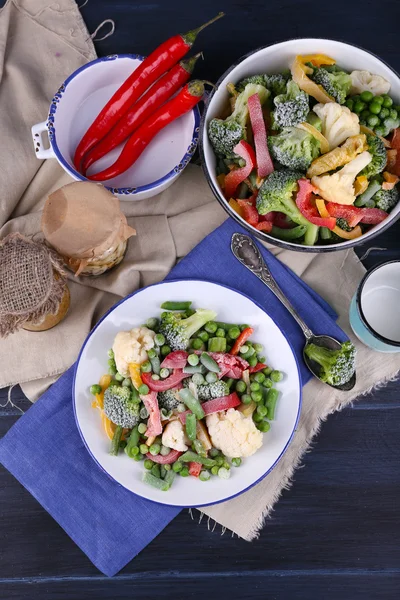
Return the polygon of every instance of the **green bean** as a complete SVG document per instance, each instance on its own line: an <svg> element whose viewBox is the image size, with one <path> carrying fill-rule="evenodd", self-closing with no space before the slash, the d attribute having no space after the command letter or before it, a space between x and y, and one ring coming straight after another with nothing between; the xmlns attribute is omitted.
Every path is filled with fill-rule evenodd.
<svg viewBox="0 0 400 600"><path fill-rule="evenodd" d="M266 405L268 409L268 415L270 420L274 420L275 419L276 411L276 406L279 395L279 393L275 388L271 388L268 392L266 400Z"/></svg>
<svg viewBox="0 0 400 600"><path fill-rule="evenodd" d="M121 426L117 426L114 432L113 438L111 443L110 454L114 456L117 456L119 452L119 445L121 441L121 438L123 429Z"/></svg>
<svg viewBox="0 0 400 600"><path fill-rule="evenodd" d="M208 351L211 352L226 352L227 344L226 338L224 337L213 337L208 340Z"/></svg>
<svg viewBox="0 0 400 600"><path fill-rule="evenodd" d="M92 384L90 388L90 393L93 395L99 394L102 392L102 388L101 386L97 384Z"/></svg>
<svg viewBox="0 0 400 600"><path fill-rule="evenodd" d="M165 468L165 465L160 465L160 476L163 480L164 479L167 472Z"/></svg>
<svg viewBox="0 0 400 600"><path fill-rule="evenodd" d="M197 424L196 416L192 413L191 413L186 416L186 433L188 438L192 441L196 439L196 422Z"/></svg>
<svg viewBox="0 0 400 600"><path fill-rule="evenodd" d="M151 472L154 477L156 477L160 478L161 476L161 472L160 467L159 465L155 463L152 467Z"/></svg>
<svg viewBox="0 0 400 600"><path fill-rule="evenodd" d="M170 374L170 373L169 369L165 368L161 368L160 371L160 376L162 379L166 379Z"/></svg>
<svg viewBox="0 0 400 600"><path fill-rule="evenodd" d="M159 325L159 319L152 317L153 318L149 318L146 322L146 326L147 328L152 330L155 331L158 329Z"/></svg>
<svg viewBox="0 0 400 600"><path fill-rule="evenodd" d="M182 401L192 412L199 420L203 419L205 415L200 403L198 399L193 396L189 389L183 388L177 393Z"/></svg>
<svg viewBox="0 0 400 600"><path fill-rule="evenodd" d="M222 322L215 322L217 326L217 328L221 328L225 330L225 331L229 331L230 328L235 327L238 325Z"/></svg>
<svg viewBox="0 0 400 600"><path fill-rule="evenodd" d="M157 375L161 374L160 373L160 360L158 356L157 355L154 357L150 358L150 361L153 372Z"/></svg>
<svg viewBox="0 0 400 600"><path fill-rule="evenodd" d="M216 461L210 458L200 456L200 455L192 451L189 450L179 457L179 461L184 462L196 462L201 464L207 467L213 467L216 463Z"/></svg>
<svg viewBox="0 0 400 600"><path fill-rule="evenodd" d="M190 301L166 301L161 305L161 309L169 311L184 311L191 308L192 302Z"/></svg>
<svg viewBox="0 0 400 600"><path fill-rule="evenodd" d="M332 234L329 228L325 227L320 227L319 232L319 234L322 240L329 240L332 238Z"/></svg>
<svg viewBox="0 0 400 600"><path fill-rule="evenodd" d="M200 440L196 439L194 439L192 444L194 449L199 455L203 457L207 457L207 452L203 444ZM187 425L187 420L186 423Z"/></svg>
<svg viewBox="0 0 400 600"><path fill-rule="evenodd" d="M207 383L215 383L217 380L218 382L218 377L216 373L210 371L210 372L207 373L205 377Z"/></svg>
<svg viewBox="0 0 400 600"><path fill-rule="evenodd" d="M378 181L374 180L372 180L367 189L364 193L357 197L354 204L359 207L364 206L366 202L370 200L374 195L377 191L381 189L381 185Z"/></svg>
<svg viewBox="0 0 400 600"><path fill-rule="evenodd" d="M171 469L167 469L167 467L170 467L170 465L165 465L165 469L167 470L167 472L164 479L165 483L167 483L170 488L176 476L176 473L170 468Z"/></svg>
<svg viewBox="0 0 400 600"><path fill-rule="evenodd" d="M283 378L283 373L278 370L273 370L271 374L270 375L271 380L274 382L278 382L282 380Z"/></svg>
<svg viewBox="0 0 400 600"><path fill-rule="evenodd" d="M145 469L150 470L151 470L154 464L150 459L145 459L144 464Z"/></svg>
<svg viewBox="0 0 400 600"><path fill-rule="evenodd" d="M190 365L186 365L183 369L183 372L188 374L192 374L199 373L204 375L207 371L207 370L203 365L199 364L194 366Z"/></svg>
<svg viewBox="0 0 400 600"><path fill-rule="evenodd" d="M161 355L165 356L171 353L171 348L167 345L163 345L161 348Z"/></svg>
<svg viewBox="0 0 400 600"><path fill-rule="evenodd" d="M305 234L307 227L302 225L300 225L289 229L278 228L277 226L272 226L271 233L272 236L283 240L290 240L297 239L301 237Z"/></svg>
<svg viewBox="0 0 400 600"><path fill-rule="evenodd" d="M154 476L151 472L147 471L145 471L142 478L142 481L162 491L168 491L170 488L170 483L164 480L158 478Z"/></svg>
<svg viewBox="0 0 400 600"><path fill-rule="evenodd" d="M270 425L268 421L262 421L256 425L257 427L261 432L265 432L269 431L270 427Z"/></svg>
<svg viewBox="0 0 400 600"><path fill-rule="evenodd" d="M150 390L149 391L149 387L145 384L143 384L139 387L138 391L140 395L148 395Z"/></svg>
<svg viewBox="0 0 400 600"><path fill-rule="evenodd" d="M207 333L212 334L213 334L217 331L218 327L216 323L212 321L209 321L209 322L205 324L204 328Z"/></svg>
<svg viewBox="0 0 400 600"><path fill-rule="evenodd" d="M121 440L120 445L119 443L119 448L123 450L124 450L127 445L127 442L125 440Z"/></svg>
<svg viewBox="0 0 400 600"><path fill-rule="evenodd" d="M214 359L205 352L203 352L200 356L200 360L203 365L210 371L212 372L219 373L220 369L218 365Z"/></svg>
<svg viewBox="0 0 400 600"><path fill-rule="evenodd" d="M189 365L193 366L197 366L199 364L199 360L200 360L198 355L196 354L191 354L190 356L189 354L188 361Z"/></svg>
<svg viewBox="0 0 400 600"><path fill-rule="evenodd" d="M130 397L131 402L135 404L139 404L141 402L138 390L133 386L132 385L131 395L131 399Z"/></svg>

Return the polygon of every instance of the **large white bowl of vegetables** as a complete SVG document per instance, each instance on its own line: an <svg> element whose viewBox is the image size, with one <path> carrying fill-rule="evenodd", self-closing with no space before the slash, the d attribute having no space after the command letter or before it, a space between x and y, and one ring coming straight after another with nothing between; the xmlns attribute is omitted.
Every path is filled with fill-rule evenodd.
<svg viewBox="0 0 400 600"><path fill-rule="evenodd" d="M396 72L374 55L363 49L337 41L321 39L294 39L254 51L232 66L221 78L210 96L201 126L201 153L205 174L216 197L230 215L259 238L295 250L314 252L340 250L366 242L388 228L400 215L400 80Z"/></svg>

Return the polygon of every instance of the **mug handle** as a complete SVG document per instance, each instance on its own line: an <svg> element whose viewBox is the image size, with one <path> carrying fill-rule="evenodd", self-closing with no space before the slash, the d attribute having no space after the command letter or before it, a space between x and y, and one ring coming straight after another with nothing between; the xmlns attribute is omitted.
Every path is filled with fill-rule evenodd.
<svg viewBox="0 0 400 600"><path fill-rule="evenodd" d="M46 121L33 125L31 129L32 137L33 142L36 156L38 159L42 159L55 158L55 155L48 138L48 131ZM43 136L45 134L50 148L45 149L43 146Z"/></svg>

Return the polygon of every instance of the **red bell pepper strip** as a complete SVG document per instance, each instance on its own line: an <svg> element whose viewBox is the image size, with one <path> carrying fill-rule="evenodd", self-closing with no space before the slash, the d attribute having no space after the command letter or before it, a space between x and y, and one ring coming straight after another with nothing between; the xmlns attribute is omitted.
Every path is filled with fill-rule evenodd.
<svg viewBox="0 0 400 600"><path fill-rule="evenodd" d="M249 204L247 200L243 200L239 199L240 200L236 200L243 211L243 217L247 223L254 227L258 224L259 220L259 214L257 210L253 205Z"/></svg>
<svg viewBox="0 0 400 600"><path fill-rule="evenodd" d="M267 365L263 363L258 363L253 367L249 367L249 372L252 374L260 371L268 367L267 366Z"/></svg>
<svg viewBox="0 0 400 600"><path fill-rule="evenodd" d="M272 222L263 221L256 224L255 228L260 231L266 232L267 233L271 232L273 224L272 223Z"/></svg>
<svg viewBox="0 0 400 600"><path fill-rule="evenodd" d="M299 189L296 196L296 202L297 206L304 217L313 224L322 227L326 227L332 231L336 226L336 219L332 217L320 217L316 207L312 205L311 200L312 194L317 192L317 190L308 179L301 179L298 181Z"/></svg>
<svg viewBox="0 0 400 600"><path fill-rule="evenodd" d="M182 369L177 369L175 372L165 379L156 380L152 379L151 373L141 373L142 380L152 391L157 392L165 391L171 389L175 387L184 379L191 376L189 374L183 373Z"/></svg>
<svg viewBox="0 0 400 600"><path fill-rule="evenodd" d="M219 412L227 410L230 408L234 408L240 405L241 401L236 392L235 392L227 396L213 399L202 403L202 407L205 414L205 416ZM187 415L191 413L191 411L186 411L179 414L179 419L181 420L182 424L186 424L186 419Z"/></svg>
<svg viewBox="0 0 400 600"><path fill-rule="evenodd" d="M275 212L274 215L275 215L273 223L275 226L281 229L288 229L292 228L292 226L288 221L287 217L284 213L280 212Z"/></svg>
<svg viewBox="0 0 400 600"><path fill-rule="evenodd" d="M394 165L391 169L390 172L399 176L400 176L400 128L396 128L398 129L395 129L392 135L391 141L391 145L392 149L396 149L397 151L395 159Z"/></svg>
<svg viewBox="0 0 400 600"><path fill-rule="evenodd" d="M249 327L244 329L236 340L235 343L230 352L231 355L236 355L238 354L240 349L245 343L248 338L252 335L254 331L253 328Z"/></svg>
<svg viewBox="0 0 400 600"><path fill-rule="evenodd" d="M198 28L183 34L176 35L170 38L155 49L124 82L118 89L100 112L79 143L74 156L74 166L79 172L83 156L100 141L152 84L179 61L190 49L200 31L224 15L220 12L216 17Z"/></svg>
<svg viewBox="0 0 400 600"><path fill-rule="evenodd" d="M380 209L374 208L360 208L350 205L343 205L331 202L327 202L326 207L329 213L333 217L346 219L350 227L356 227L360 222L366 224L374 225L379 223L386 219L388 213Z"/></svg>
<svg viewBox="0 0 400 600"><path fill-rule="evenodd" d="M114 126L96 146L87 154L83 158L81 171L85 175L88 168L95 162L107 154L128 138L154 111L177 92L189 79L195 64L201 54L200 53L192 57L177 64L154 84L129 110Z"/></svg>
<svg viewBox="0 0 400 600"><path fill-rule="evenodd" d="M244 167L233 170L228 173L225 178L225 195L228 200L234 196L237 188L250 174L256 165L256 156L254 151L248 142L241 140L234 148L234 153L238 155L246 161L246 165Z"/></svg>
<svg viewBox="0 0 400 600"><path fill-rule="evenodd" d="M249 97L247 104L252 128L256 152L257 168L258 177L263 178L270 174L274 171L273 163L268 149L266 128L259 96L257 93Z"/></svg>
<svg viewBox="0 0 400 600"><path fill-rule="evenodd" d="M157 395L154 391L147 395L141 395L140 397L144 404L149 414L147 425L147 429L145 435L148 437L154 437L160 435L162 432L162 427L158 402Z"/></svg>
<svg viewBox="0 0 400 600"><path fill-rule="evenodd" d="M176 369L183 369L186 365L189 354L183 350L179 350L169 353L165 358L161 364L161 368Z"/></svg>
<svg viewBox="0 0 400 600"><path fill-rule="evenodd" d="M260 215L259 217L259 221L262 222L269 222L274 223L275 217L278 213L274 212L269 212L264 215Z"/></svg>
<svg viewBox="0 0 400 600"><path fill-rule="evenodd" d="M88 179L95 181L103 181L111 179L123 173L132 166L155 136L164 128L179 117L193 109L196 104L200 101L204 94L204 85L202 81L194 80L185 85L177 95L172 98L153 113L142 124L127 141L121 153L115 162L109 167L98 173L88 176Z"/></svg>
<svg viewBox="0 0 400 600"><path fill-rule="evenodd" d="M202 467L201 463L191 462L189 464L189 474L195 477L199 477Z"/></svg>
<svg viewBox="0 0 400 600"><path fill-rule="evenodd" d="M156 455L152 455L151 453L147 453L145 457L156 463L161 464L171 464L175 462L182 454L182 452L175 450L171 449L169 453L170 454L168 454L164 456L160 454Z"/></svg>

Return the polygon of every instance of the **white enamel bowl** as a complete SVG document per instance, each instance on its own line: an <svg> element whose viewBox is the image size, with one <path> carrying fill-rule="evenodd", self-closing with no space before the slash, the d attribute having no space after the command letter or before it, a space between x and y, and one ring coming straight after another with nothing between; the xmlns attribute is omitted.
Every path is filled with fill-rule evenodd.
<svg viewBox="0 0 400 600"><path fill-rule="evenodd" d="M396 103L400 105L400 80L397 73L376 56L367 51L352 45L328 39L293 39L256 50L242 58L223 74L217 83L216 89L211 93L202 120L200 131L200 151L204 171L210 186L217 199L228 214L258 238L278 246L298 251L315 252L342 250L368 242L393 224L400 217L400 203L393 209L388 218L378 225L372 227L359 238L334 244L309 246L296 243L282 241L258 230L247 224L229 205L225 199L216 178L216 159L207 134L208 125L211 119L220 115L228 101L228 93L226 87L229 82L237 83L245 77L259 73L276 73L289 68L296 55L322 53L333 57L339 65L349 72L353 70L366 70L384 77L391 83L391 89L390 94Z"/></svg>
<svg viewBox="0 0 400 600"><path fill-rule="evenodd" d="M240 293L217 284L202 281L189 280L166 282L145 288L126 298L110 310L89 335L83 346L77 362L73 387L73 400L77 426L89 452L98 465L120 484L137 495L159 503L184 507L199 506L221 502L241 493L259 481L272 470L284 453L294 433L301 407L301 390L298 366L290 345L271 317L250 299ZM91 407L92 399L89 390L91 384L96 383L107 370L107 351L112 345L115 336L119 330L128 330L145 322L148 318L159 314L162 301L194 299L196 307L211 308L218 312L218 319L229 322L237 322L239 314L241 321L251 324L255 328L254 339L264 345L267 359L272 366L281 370L286 375L278 385L280 396L278 401L276 421L271 422L271 430L264 435L264 444L256 454L244 460L241 468L233 468L229 481L214 476L206 483L191 477L185 479L177 476L169 492L163 492L142 483L143 462L136 462L121 453L117 458L109 455L110 442L101 426L99 411Z"/></svg>
<svg viewBox="0 0 400 600"><path fill-rule="evenodd" d="M76 146L96 116L123 82L142 61L143 57L136 55L113 55L92 61L74 72L63 84L55 95L51 103L47 120L32 127L32 136L37 159L56 158L65 171L76 180L87 180L73 167L73 157ZM182 116L170 124L156 136L136 162L127 171L115 178L103 183L122 200L142 200L160 193L172 184L179 176L192 157L197 146L200 117L199 111L196 106L192 111ZM122 144L90 168L89 173L102 170L112 164L121 153ZM45 138L48 134L49 147L45 149Z"/></svg>

